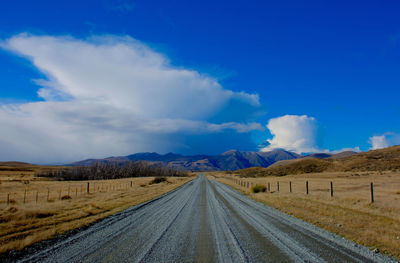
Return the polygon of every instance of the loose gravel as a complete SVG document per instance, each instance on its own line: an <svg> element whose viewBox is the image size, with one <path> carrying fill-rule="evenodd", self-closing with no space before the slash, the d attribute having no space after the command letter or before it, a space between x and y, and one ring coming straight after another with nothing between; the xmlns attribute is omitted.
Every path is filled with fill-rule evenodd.
<svg viewBox="0 0 400 263"><path fill-rule="evenodd" d="M198 178L169 193L144 204L132 207L118 214L105 219L78 233L24 258L19 262L396 262L396 261L321 229L252 200L228 186L200 175Z"/></svg>

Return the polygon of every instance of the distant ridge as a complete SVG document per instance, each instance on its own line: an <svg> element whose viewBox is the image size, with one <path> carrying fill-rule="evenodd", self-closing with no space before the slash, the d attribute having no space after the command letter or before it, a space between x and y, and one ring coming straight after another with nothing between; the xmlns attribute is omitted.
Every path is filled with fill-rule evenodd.
<svg viewBox="0 0 400 263"><path fill-rule="evenodd" d="M315 154L300 158L289 160L285 160L279 161L266 168L255 167L244 169L237 171L240 175L251 177L277 176L291 175L309 173L332 172L343 172L384 171L400 171L400 146L393 146L387 148L358 153L350 152L344 152L337 154L329 154L325 155L319 154Z"/></svg>
<svg viewBox="0 0 400 263"><path fill-rule="evenodd" d="M315 153L304 156L303 156L300 158L288 160L283 160L276 162L275 163L271 165L271 167L278 166L287 165L291 163L297 162L306 159L329 159L327 160L334 159L340 159L352 156L357 154L357 152L351 151L343 151L345 152L335 153L337 154L325 153Z"/></svg>
<svg viewBox="0 0 400 263"><path fill-rule="evenodd" d="M153 163L157 163L181 170L196 171L231 171L244 169L254 167L269 168L280 166L286 166L297 163L300 165L307 163L313 163L321 169L321 165L329 163L335 160L340 160L357 156L362 153L358 153L351 151L346 151L334 154L330 153L315 153L303 156L296 153L280 149L277 149L266 152L258 152L231 150L225 152L219 155L195 155L187 156L173 153L161 154L154 152L147 152L132 154L127 156L111 157L100 159L89 159L67 164L71 166L88 166L98 162L101 163L117 163L121 164L128 161L144 161ZM307 160L322 160L320 161L305 161Z"/></svg>
<svg viewBox="0 0 400 263"><path fill-rule="evenodd" d="M110 157L102 159L89 159L76 162L69 164L71 166L88 166L97 162L104 163L123 163L129 161L144 161L158 163L172 167L176 169L196 171L207 171L230 170L235 170L253 167L267 167L278 161L295 159L303 157L301 155L280 149L267 152L254 152L231 150L218 155L200 155L186 156L172 153L168 153L163 155L153 152L138 153L126 156L116 157Z"/></svg>
<svg viewBox="0 0 400 263"><path fill-rule="evenodd" d="M25 166L30 166L34 165L29 163L23 162L13 161L9 161L7 162L0 162L0 166L14 166L18 167Z"/></svg>

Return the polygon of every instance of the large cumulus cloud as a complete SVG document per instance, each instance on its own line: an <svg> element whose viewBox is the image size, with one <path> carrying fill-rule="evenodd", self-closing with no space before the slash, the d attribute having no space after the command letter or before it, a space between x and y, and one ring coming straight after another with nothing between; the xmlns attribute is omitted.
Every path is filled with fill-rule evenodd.
<svg viewBox="0 0 400 263"><path fill-rule="evenodd" d="M174 151L187 152L196 151L191 144L196 136L221 139L216 134L227 133L233 143L231 148L240 147L240 141L249 136L242 136L253 130L262 130L261 126L253 121L260 108L258 95L224 89L217 80L193 70L174 67L165 55L153 50L146 45L128 36L97 36L86 39L78 39L71 37L37 36L21 34L1 42L1 47L30 60L47 78L34 81L39 86L38 94L44 101L19 104L4 104L0 106L0 121L3 127L0 131L0 160L14 159L36 162L64 162L89 157L99 157L143 151ZM239 105L246 115L235 120L225 112ZM211 142L212 150L219 151L218 142ZM235 136L240 137L239 141L235 141ZM227 119L223 120L225 114Z"/></svg>
<svg viewBox="0 0 400 263"><path fill-rule="evenodd" d="M371 144L371 148L369 149L374 150L384 148L400 144L400 135L397 134L392 132L388 132L381 135L375 135L369 138L369 143Z"/></svg>
<svg viewBox="0 0 400 263"><path fill-rule="evenodd" d="M315 118L304 115L285 115L280 117L270 119L267 126L273 138L266 141L270 144L262 149L260 150L264 151L268 151L274 149L279 148L300 153L318 152L323 150L318 148L316 141L317 131L317 126Z"/></svg>

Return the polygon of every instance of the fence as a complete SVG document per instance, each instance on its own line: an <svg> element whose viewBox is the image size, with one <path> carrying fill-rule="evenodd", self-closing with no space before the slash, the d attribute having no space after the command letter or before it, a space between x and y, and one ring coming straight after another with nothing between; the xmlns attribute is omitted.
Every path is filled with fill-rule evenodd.
<svg viewBox="0 0 400 263"><path fill-rule="evenodd" d="M23 186L17 183L7 185L4 181L0 186L0 204L10 205L19 204L32 204L43 202L53 202L85 197L95 194L97 194L118 191L126 191L138 186L143 186L138 184L131 180L114 180L110 181L71 182L34 182L29 185Z"/></svg>
<svg viewBox="0 0 400 263"><path fill-rule="evenodd" d="M310 180L306 180L302 181L304 188L302 187L294 188L294 181L273 181L275 182L268 181L260 183L261 182L252 182L245 179L242 179L230 177L222 177L230 180L239 186L247 188L251 188L256 185L266 185L266 191L270 193L281 192L283 191L287 193L301 192L306 195L310 195L313 190L312 185ZM319 181L318 185L315 189L315 191L320 192L328 192L331 198L335 196L335 185L333 181L326 182L326 188L321 188L321 181ZM369 191L369 199L370 203L375 203L374 187L374 183L370 182L369 184L361 184L358 188ZM288 188L284 189L282 188L282 183L286 184ZM297 181L296 180L297 186L302 182Z"/></svg>

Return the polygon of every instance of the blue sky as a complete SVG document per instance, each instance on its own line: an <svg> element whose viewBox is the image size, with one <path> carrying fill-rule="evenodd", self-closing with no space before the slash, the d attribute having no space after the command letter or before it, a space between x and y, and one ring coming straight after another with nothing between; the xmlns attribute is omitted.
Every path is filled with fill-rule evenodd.
<svg viewBox="0 0 400 263"><path fill-rule="evenodd" d="M53 138L47 142L37 139L43 137L38 130L30 135L30 146L23 150L15 150L25 146L10 142L19 138L11 135L28 133L35 127L12 124L2 125L1 160L19 158L29 161L44 162L55 162L99 155L115 155L141 151L177 152L189 154L196 153L216 153L233 148L244 150L258 150L260 145L269 138L270 147L274 146L299 151L330 151L358 147L362 150L369 150L373 141L376 148L399 143L400 125L400 3L395 1L152 1L103 0L99 1L10 1L3 3L0 13L0 37L2 44L0 51L0 102L3 108L3 119L11 121L10 107L37 102L61 102L70 100L69 96L84 101L79 92L57 94L57 98L38 96L38 90L43 87L43 82L35 83L36 79L53 80L50 89L60 91L57 87L71 82L67 80L59 81L56 73L67 68L58 64L54 69L48 54L36 54L35 48L43 45L43 37L51 37L72 45L79 41L98 46L110 41L114 43L136 41L167 61L163 66L182 71L188 70L202 75L201 81L214 79L225 92L216 104L205 106L214 109L207 112L198 110L189 116L177 112L191 106L185 105L164 115L157 112L152 115L132 109L132 113L151 121L180 120L191 121L191 128L186 124L172 131L156 133L143 131L135 138L123 135L124 142L128 147L119 149L106 145L100 150L92 145L101 147L102 136L119 137L119 133L113 128L112 134L103 131L85 130L95 140L84 154L77 156L73 150L53 146L67 137L83 132L68 126L70 134ZM39 118L36 123L56 124L49 119L42 122L43 113L32 114L26 109L18 110L32 115L30 119ZM49 145L37 159L32 153L32 149L48 144ZM20 40L25 38L26 46L14 46L8 40ZM267 127L271 119L278 119L286 115L298 117L282 119ZM89 139L76 137L66 141L72 144ZM243 94L250 95L258 94L258 104ZM87 120L88 116L73 113L75 119ZM141 138L158 144L146 143L137 147ZM297 128L288 135L284 132L288 127ZM105 37L109 40L94 41L93 37ZM193 121L201 121L207 129L197 123L193 129ZM96 116L98 122L91 129L101 126L101 120ZM79 84L79 89L87 89L81 80ZM226 92L234 92L226 102ZM245 132L237 125L248 125ZM55 157L46 159L46 151ZM125 93L123 86L115 92ZM66 112L52 118L60 119ZM309 142L301 145L302 137ZM180 100L190 100L190 94ZM128 91L129 96L140 96ZM168 103L179 103L171 98ZM180 94L182 90L170 89ZM288 147L290 143L301 146ZM219 125L216 131L213 125ZM175 96L169 92L167 96Z"/></svg>

